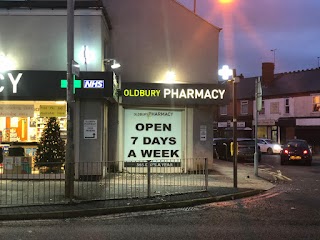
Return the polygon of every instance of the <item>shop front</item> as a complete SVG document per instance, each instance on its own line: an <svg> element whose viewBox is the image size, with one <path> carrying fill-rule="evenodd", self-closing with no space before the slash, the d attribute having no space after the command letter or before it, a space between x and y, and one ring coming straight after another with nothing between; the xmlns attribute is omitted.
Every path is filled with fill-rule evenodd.
<svg viewBox="0 0 320 240"><path fill-rule="evenodd" d="M270 139L277 142L280 142L280 131L278 126L277 125L277 121L274 119L259 119L258 117L258 129L257 134L258 138L265 138Z"/></svg>
<svg viewBox="0 0 320 240"><path fill-rule="evenodd" d="M59 125L61 138L66 142L67 130L67 117L66 90L67 84L65 71L15 71L17 70L4 73L0 73L0 135L2 158L2 173L13 174L26 174L37 173L39 169L34 169L34 161L35 153L39 145L41 136L49 118L55 117ZM84 72L74 79L74 92L76 101L75 124L75 161L78 162L92 160L99 162L106 161L107 155L107 151L103 152L100 150L96 152L91 151L90 146L95 145L95 149L106 149L101 146L107 142L107 133L97 128L95 138L86 138L84 127L87 120L94 120L97 126L103 126L107 122L103 118L108 110L108 105L115 103L117 99L114 94L114 76L112 72ZM79 145L86 141L81 148ZM86 154L87 154L91 154L89 159ZM100 171L96 174L101 174Z"/></svg>
<svg viewBox="0 0 320 240"><path fill-rule="evenodd" d="M146 83L127 83L123 82L121 89L121 104L119 121L123 131L120 138L120 159L124 160L124 167L131 167L140 168L139 171L145 171L146 166L150 164L152 171L157 171L156 168L169 168L168 172L187 172L194 171L199 167L196 159L207 158L209 163L209 168L212 167L213 159L213 149L212 145L213 133L214 112L218 105L223 105L230 100L229 92L225 85L215 84L168 84Z"/></svg>

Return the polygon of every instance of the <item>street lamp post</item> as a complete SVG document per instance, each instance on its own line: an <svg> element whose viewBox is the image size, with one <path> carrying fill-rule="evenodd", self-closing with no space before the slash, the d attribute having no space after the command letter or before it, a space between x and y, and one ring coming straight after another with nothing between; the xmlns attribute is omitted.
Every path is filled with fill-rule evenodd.
<svg viewBox="0 0 320 240"><path fill-rule="evenodd" d="M66 154L66 163L65 186L65 194L66 198L72 201L74 192L74 148L73 129L74 125L73 121L74 107L75 103L74 102L74 95L73 91L74 87L73 77L74 51L74 0L68 0L67 5L67 131Z"/></svg>
<svg viewBox="0 0 320 240"><path fill-rule="evenodd" d="M233 91L233 167L234 171L233 182L234 188L237 188L237 154L238 150L237 143L237 92L236 85L240 78L236 77L236 71L237 70L233 69L232 87Z"/></svg>
<svg viewBox="0 0 320 240"><path fill-rule="evenodd" d="M237 97L236 84L239 82L240 78L236 76L236 71L235 69L231 69L226 65L225 65L219 70L218 75L222 76L223 80L228 80L232 85L233 106L233 149L232 147L233 153L233 184L234 188L237 188L237 152L238 148L237 147ZM231 76L233 77L230 81L229 77Z"/></svg>
<svg viewBox="0 0 320 240"><path fill-rule="evenodd" d="M255 82L255 99L256 103L255 116L255 144L254 163L254 172L255 176L258 176L258 163L259 157L257 140L258 136L258 121L259 111L261 111L262 107L262 92L261 81L260 76Z"/></svg>

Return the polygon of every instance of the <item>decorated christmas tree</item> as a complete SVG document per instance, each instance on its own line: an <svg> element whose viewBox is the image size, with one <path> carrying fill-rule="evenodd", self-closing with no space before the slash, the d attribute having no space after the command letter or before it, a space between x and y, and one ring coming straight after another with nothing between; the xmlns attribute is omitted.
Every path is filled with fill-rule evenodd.
<svg viewBox="0 0 320 240"><path fill-rule="evenodd" d="M59 123L55 117L50 117L47 122L43 130L39 145L35 155L35 165L40 169L45 169L45 173L56 173L61 171L62 166L65 161L65 144L60 135L60 128Z"/></svg>

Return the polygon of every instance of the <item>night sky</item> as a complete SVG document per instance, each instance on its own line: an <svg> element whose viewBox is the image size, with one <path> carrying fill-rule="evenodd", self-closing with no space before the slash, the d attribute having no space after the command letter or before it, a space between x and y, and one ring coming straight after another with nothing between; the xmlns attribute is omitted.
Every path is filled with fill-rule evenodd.
<svg viewBox="0 0 320 240"><path fill-rule="evenodd" d="M317 68L320 55L320 0L196 0L196 13L212 24L223 29L220 33L219 60L219 68L226 64L232 68L236 68L238 74L242 73L246 77L261 76L261 62L273 62L275 56L275 72L279 73L306 69ZM194 11L194 0L177 0L192 11ZM226 4L222 4L223 1L231 3Z"/></svg>

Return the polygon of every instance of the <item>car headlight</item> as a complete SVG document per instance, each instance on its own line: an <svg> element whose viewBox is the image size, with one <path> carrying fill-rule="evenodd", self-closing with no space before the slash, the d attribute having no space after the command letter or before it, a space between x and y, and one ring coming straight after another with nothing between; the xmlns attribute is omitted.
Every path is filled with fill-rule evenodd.
<svg viewBox="0 0 320 240"><path fill-rule="evenodd" d="M275 150L281 150L282 149L280 145L274 145L273 148Z"/></svg>

